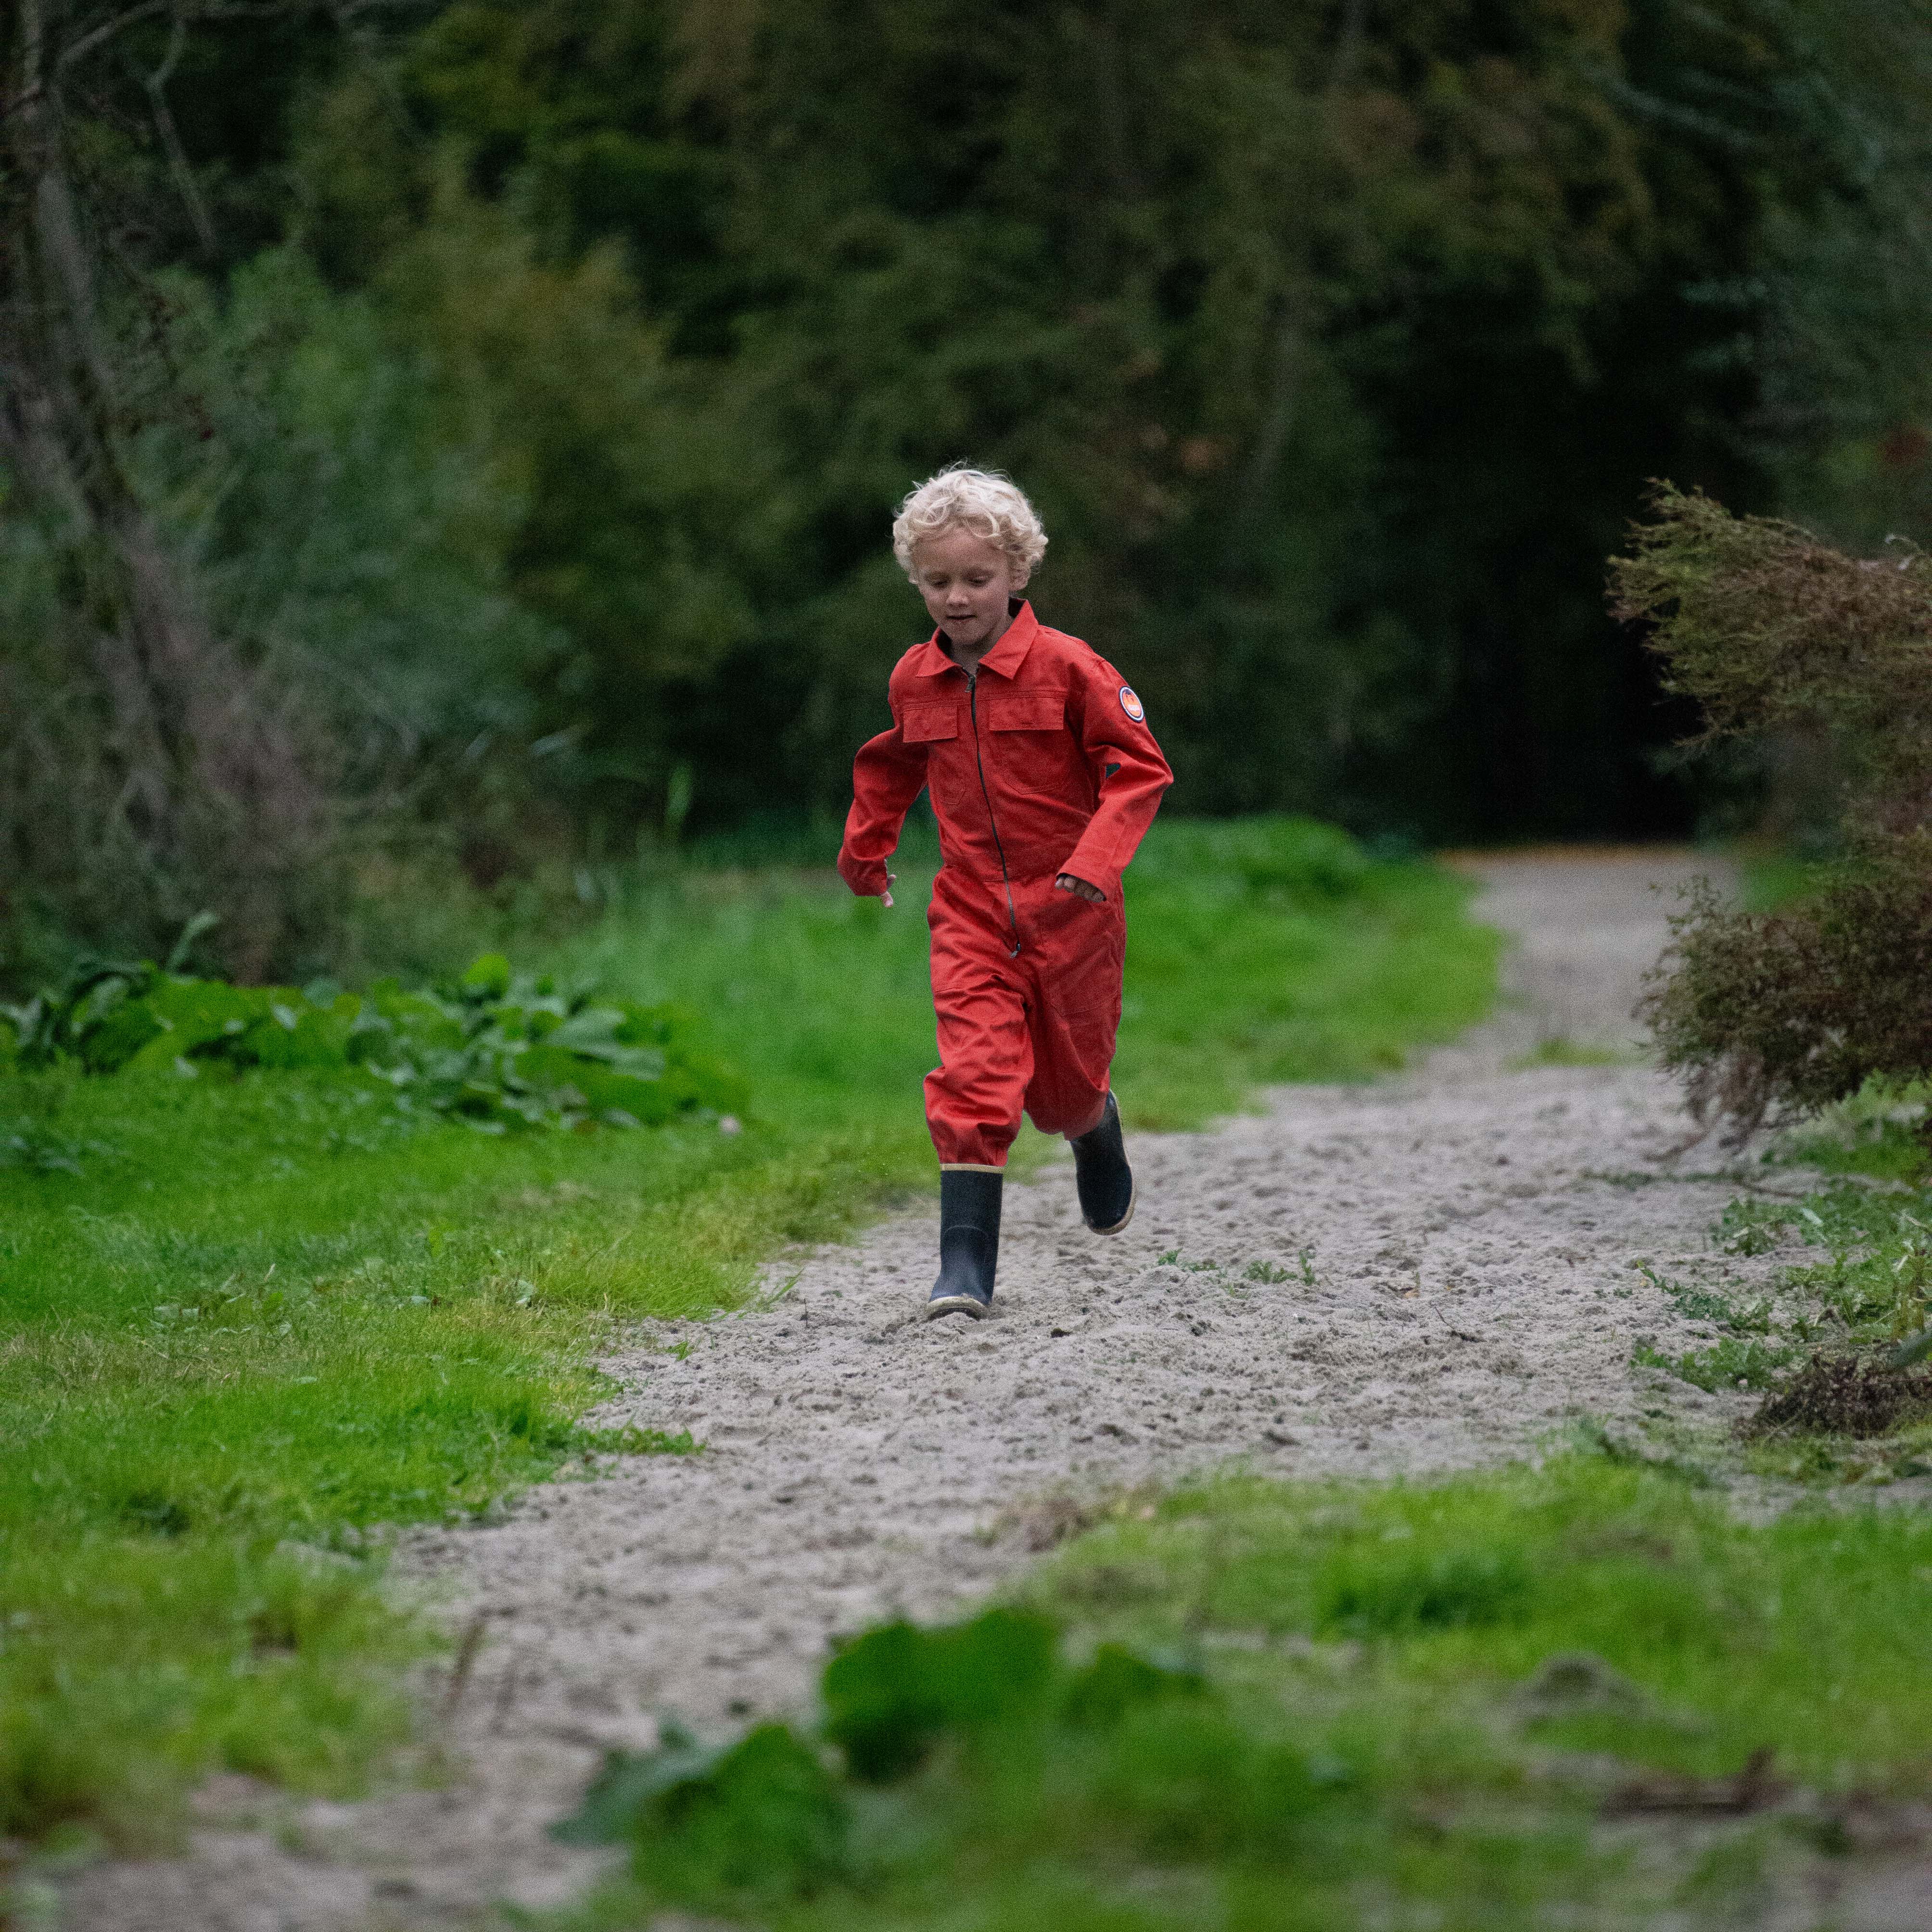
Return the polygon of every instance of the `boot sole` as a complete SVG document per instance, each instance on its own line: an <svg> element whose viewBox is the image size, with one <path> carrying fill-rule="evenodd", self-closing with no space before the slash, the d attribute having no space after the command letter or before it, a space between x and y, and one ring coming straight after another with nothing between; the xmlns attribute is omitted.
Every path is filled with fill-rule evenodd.
<svg viewBox="0 0 1932 1932"><path fill-rule="evenodd" d="M924 1305L925 1318L928 1320L954 1312L963 1312L976 1319L985 1318L990 1312L990 1305L982 1304L970 1296L954 1295L936 1300L928 1300Z"/></svg>
<svg viewBox="0 0 1932 1932"><path fill-rule="evenodd" d="M1137 1181L1130 1184L1130 1198L1126 1213L1118 1222L1107 1228L1096 1228L1088 1223L1090 1231L1104 1238L1115 1236L1124 1232L1133 1218L1138 1197Z"/></svg>

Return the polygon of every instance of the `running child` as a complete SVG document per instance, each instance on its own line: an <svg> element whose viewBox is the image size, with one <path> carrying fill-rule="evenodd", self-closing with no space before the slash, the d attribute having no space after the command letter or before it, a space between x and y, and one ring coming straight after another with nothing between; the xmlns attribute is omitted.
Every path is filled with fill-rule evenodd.
<svg viewBox="0 0 1932 1932"><path fill-rule="evenodd" d="M898 661L888 682L892 727L862 747L838 869L854 893L892 904L888 866L910 804L927 789L938 826L943 860L928 914L940 1065L924 1082L928 1123L940 1165L940 1270L926 1312L984 1316L994 1294L1004 1166L1024 1112L1041 1131L1067 1137L1075 1152L1078 1195L1085 1224L1099 1234L1119 1234L1133 1215L1136 1190L1108 1077L1120 1016L1125 933L1120 878L1172 778L1132 688L1090 645L1041 624L1020 595L1048 546L1040 520L1024 494L1005 477L959 466L942 471L910 492L892 524L894 550L937 628Z"/></svg>

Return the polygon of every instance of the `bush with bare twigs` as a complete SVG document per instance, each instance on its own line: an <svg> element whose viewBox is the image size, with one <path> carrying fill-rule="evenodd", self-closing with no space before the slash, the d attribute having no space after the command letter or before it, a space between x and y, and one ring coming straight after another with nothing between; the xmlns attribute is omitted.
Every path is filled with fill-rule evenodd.
<svg viewBox="0 0 1932 1932"><path fill-rule="evenodd" d="M1767 913L1728 909L1708 890L1693 898L1640 1006L1669 1066L1685 1076L1694 1114L1742 1139L1771 1116L1803 1114L1850 1096L1870 1081L1908 1082L1932 1075L1932 565L1916 550L1876 561L1853 559L1789 524L1732 515L1706 497L1662 487L1629 554L1612 563L1610 605L1618 618L1648 625L1672 688L1698 701L1706 722L1698 742L1778 734L1804 744L1840 773L1840 825L1844 852L1802 902Z"/></svg>

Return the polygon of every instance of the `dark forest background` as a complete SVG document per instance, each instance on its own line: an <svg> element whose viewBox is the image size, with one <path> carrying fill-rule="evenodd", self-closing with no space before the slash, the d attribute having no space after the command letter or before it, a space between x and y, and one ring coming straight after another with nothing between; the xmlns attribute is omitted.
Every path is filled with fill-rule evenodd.
<svg viewBox="0 0 1932 1932"><path fill-rule="evenodd" d="M356 895L608 862L701 830L837 817L855 744L883 722L885 670L923 626L887 545L890 512L912 481L957 458L1008 468L1040 503L1053 541L1036 604L1118 660L1142 692L1192 813L1294 809L1417 842L1682 834L1724 802L1686 778L1641 641L1604 616L1604 567L1656 476L1868 549L1932 527L1932 5L1913 0L548 0L262 4L13 0L0 20L0 865L8 979L85 943L154 948L206 908L220 963L244 977L333 961Z"/></svg>

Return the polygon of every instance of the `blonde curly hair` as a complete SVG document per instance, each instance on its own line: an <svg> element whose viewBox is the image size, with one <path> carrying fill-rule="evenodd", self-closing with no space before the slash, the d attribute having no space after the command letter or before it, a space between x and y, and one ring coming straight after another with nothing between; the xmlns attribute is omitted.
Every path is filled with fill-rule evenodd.
<svg viewBox="0 0 1932 1932"><path fill-rule="evenodd" d="M910 581L918 582L911 554L916 544L953 528L964 529L996 546L1018 567L1023 583L1042 560L1048 542L1039 517L1024 494L1004 473L976 470L962 464L950 466L918 485L904 498L892 523L894 554Z"/></svg>

